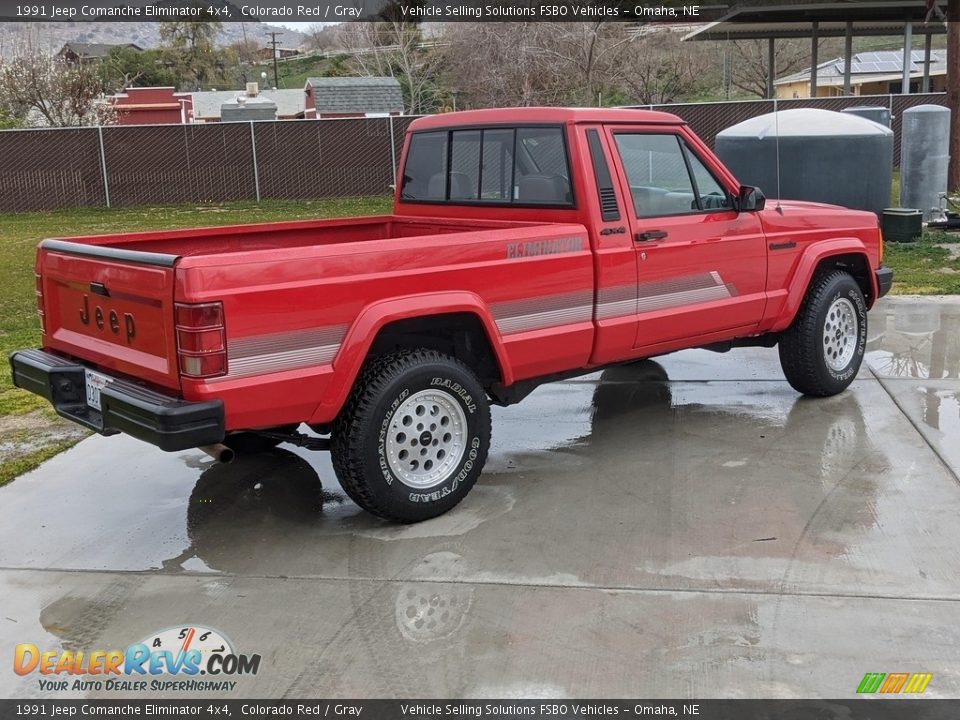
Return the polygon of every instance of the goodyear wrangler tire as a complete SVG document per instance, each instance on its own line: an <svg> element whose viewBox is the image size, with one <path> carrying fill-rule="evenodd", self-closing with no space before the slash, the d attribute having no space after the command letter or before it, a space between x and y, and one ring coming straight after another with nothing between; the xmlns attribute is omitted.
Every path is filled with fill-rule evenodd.
<svg viewBox="0 0 960 720"><path fill-rule="evenodd" d="M856 281L848 273L839 270L819 273L812 281L796 318L779 342L779 355L784 374L792 387L805 395L824 397L838 394L849 386L861 366L866 345L867 331L867 306L862 292Z"/></svg>
<svg viewBox="0 0 960 720"><path fill-rule="evenodd" d="M485 392L471 370L460 361L435 351L422 349L395 353L375 359L362 372L349 399L334 425L331 450L334 469L344 490L360 507L384 519L406 523L422 521L447 512L467 495L481 473L487 455L491 432L489 407Z"/></svg>

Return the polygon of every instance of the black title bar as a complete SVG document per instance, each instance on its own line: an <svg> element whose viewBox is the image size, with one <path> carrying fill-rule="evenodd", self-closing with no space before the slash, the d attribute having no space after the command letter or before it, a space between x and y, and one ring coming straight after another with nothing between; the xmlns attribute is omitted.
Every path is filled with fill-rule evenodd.
<svg viewBox="0 0 960 720"><path fill-rule="evenodd" d="M682 718L701 720L773 720L779 718L794 720L902 720L954 720L960 712L960 700L925 700L918 697L899 697L894 699L792 700L404 700L220 700L216 699L112 700L0 700L0 718L11 718L168 717L255 719L264 718L285 718L289 720L344 720L352 718L359 720L464 720L470 718L489 720L532 718L555 720L575 720L598 718Z"/></svg>
<svg viewBox="0 0 960 720"><path fill-rule="evenodd" d="M726 18L735 23L778 23L854 21L858 22L927 20L930 11L925 0L884 1L878 0L856 0L849 2L805 2L801 0L779 0L699 3L679 0L249 0L24 0L3 0L0 7L0 22L145 22L192 21L302 23L365 21L453 22L462 21L615 21L657 23L706 23Z"/></svg>

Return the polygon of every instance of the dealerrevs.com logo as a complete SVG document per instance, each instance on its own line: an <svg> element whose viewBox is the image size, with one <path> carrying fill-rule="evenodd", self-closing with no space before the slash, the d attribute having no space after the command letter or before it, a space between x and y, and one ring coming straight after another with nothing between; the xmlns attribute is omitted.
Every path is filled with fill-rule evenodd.
<svg viewBox="0 0 960 720"><path fill-rule="evenodd" d="M222 633L209 628L187 625L163 630L123 649L82 651L60 650L42 650L32 643L25 643L15 646L13 671L20 676L37 675L40 691L115 691L120 692L163 691L232 691L238 683L232 677L258 674L262 657L258 654L245 655L235 652L232 644Z"/></svg>

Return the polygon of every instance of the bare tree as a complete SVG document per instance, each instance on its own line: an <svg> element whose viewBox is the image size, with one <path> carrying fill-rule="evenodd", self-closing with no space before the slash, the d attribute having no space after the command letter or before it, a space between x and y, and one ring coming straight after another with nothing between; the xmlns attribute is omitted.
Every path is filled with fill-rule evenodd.
<svg viewBox="0 0 960 720"><path fill-rule="evenodd" d="M364 76L389 76L397 79L403 90L407 114L421 114L435 111L438 101L437 83L444 60L443 45L435 43L424 43L418 26L412 23L396 22L379 22L375 23L351 23L342 30L342 41L355 52L351 61L352 69L358 74Z"/></svg>
<svg viewBox="0 0 960 720"><path fill-rule="evenodd" d="M539 51L545 31L546 24L530 23L453 23L444 28L443 40L449 44L448 63L445 69L447 85L457 88L461 106L481 107L547 105L560 103L563 84L554 68L544 67Z"/></svg>
<svg viewBox="0 0 960 720"><path fill-rule="evenodd" d="M632 100L640 104L658 104L675 102L686 98L695 93L709 89L719 82L709 50L700 43L681 43L681 39L672 32L659 32L635 37L621 55L619 81Z"/></svg>
<svg viewBox="0 0 960 720"><path fill-rule="evenodd" d="M623 73L622 56L631 39L623 23L588 22L584 23L555 23L547 26L547 35L537 49L541 62L554 65L568 81L566 90L564 94L569 102L591 105L596 103L603 90L615 86Z"/></svg>
<svg viewBox="0 0 960 720"><path fill-rule="evenodd" d="M762 40L732 41L731 55L733 67L732 84L740 90L764 98L767 93L768 55L768 43ZM775 75L780 76L808 68L811 59L809 43L791 39L778 39L775 45Z"/></svg>
<svg viewBox="0 0 960 720"><path fill-rule="evenodd" d="M478 106L583 104L595 104L601 92L617 88L622 69L622 54L631 44L624 26L612 23L457 23L446 28L442 38L449 44L447 81L464 95L470 104Z"/></svg>
<svg viewBox="0 0 960 720"><path fill-rule="evenodd" d="M16 51L12 58L0 62L0 114L23 126L45 126L66 127L116 123L117 110L103 99L104 86L96 68L85 63L69 64L48 53L37 50L32 44L28 43Z"/></svg>
<svg viewBox="0 0 960 720"><path fill-rule="evenodd" d="M302 31L305 36L303 44L308 50L317 51L324 51L330 49L333 43L332 34L333 36L332 28L323 23L316 23L308 26L306 30Z"/></svg>

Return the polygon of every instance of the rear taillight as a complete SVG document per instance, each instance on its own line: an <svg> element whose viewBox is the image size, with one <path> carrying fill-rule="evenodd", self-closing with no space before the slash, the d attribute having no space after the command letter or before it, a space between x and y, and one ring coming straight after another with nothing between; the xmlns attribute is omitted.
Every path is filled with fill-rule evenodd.
<svg viewBox="0 0 960 720"><path fill-rule="evenodd" d="M175 320L177 351L180 373L185 376L196 378L210 378L224 375L227 371L227 358L224 320L222 303L189 304L177 303L175 307Z"/></svg>
<svg viewBox="0 0 960 720"><path fill-rule="evenodd" d="M43 294L43 290L42 277L39 273L35 273L35 288L36 302L41 334L46 334Z"/></svg>

